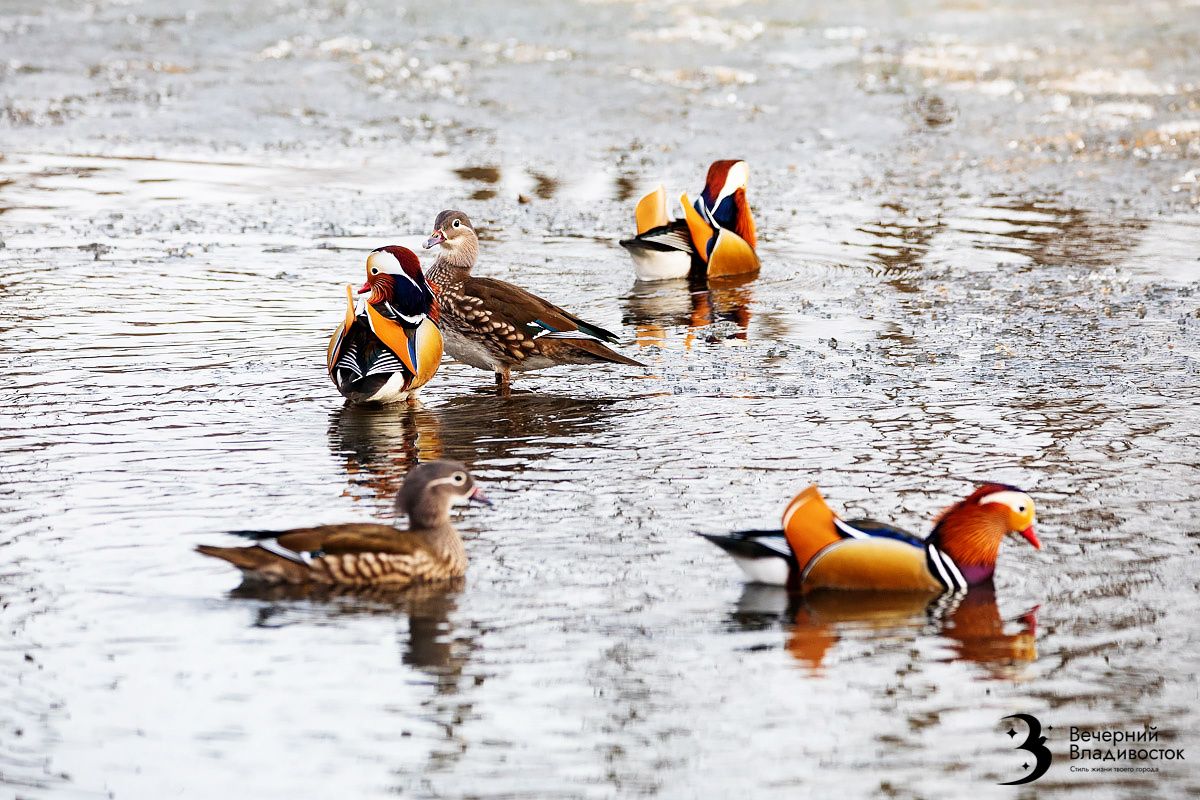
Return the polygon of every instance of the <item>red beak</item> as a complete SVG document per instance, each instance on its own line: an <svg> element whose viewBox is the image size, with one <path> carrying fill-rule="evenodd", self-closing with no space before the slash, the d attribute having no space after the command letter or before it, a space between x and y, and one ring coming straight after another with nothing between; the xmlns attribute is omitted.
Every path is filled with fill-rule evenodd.
<svg viewBox="0 0 1200 800"><path fill-rule="evenodd" d="M372 288L369 281L359 288L357 294L365 294L372 291Z"/></svg>
<svg viewBox="0 0 1200 800"><path fill-rule="evenodd" d="M1031 525L1019 533L1036 549L1041 550L1041 545L1032 525Z"/></svg>

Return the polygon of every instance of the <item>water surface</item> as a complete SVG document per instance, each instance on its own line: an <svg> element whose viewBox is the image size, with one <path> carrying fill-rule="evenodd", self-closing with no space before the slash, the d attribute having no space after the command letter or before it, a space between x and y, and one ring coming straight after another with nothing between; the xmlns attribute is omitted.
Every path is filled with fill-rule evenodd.
<svg viewBox="0 0 1200 800"><path fill-rule="evenodd" d="M350 797L414 797L1015 796L994 784L1022 773L999 718L1024 711L1051 725L1056 761L1036 797L1147 797L1200 791L1195 761L1163 765L1162 774L1068 773L1066 728L1159 728L1165 741L1192 750L1198 726L1196 553L1200 514L1200 229L1196 166L1200 136L1200 23L1194 2L1138 6L932 3L532 3L521 9L292 1L244 11L211 1L189 12L156 3L15 3L0 16L0 355L7 373L0 394L0 794L22 797L297 797L330 787ZM463 207L485 232L480 272L515 281L621 334L648 371L562 369L519 377L511 400L491 396L491 376L448 362L414 408L347 409L322 371L324 345L369 249L392 242L415 247L442 206ZM1039 502L1042 551L1006 544L995 589L946 606L905 598L804 598L744 585L725 556L690 532L775 524L786 500L812 480L846 513L884 515L915 531L982 479L1026 486ZM461 518L472 564L462 587L400 596L243 591L233 572L190 551L231 529L392 518L392 496L410 465L440 456L468 461L498 505ZM765 269L757 279L724 285L637 284L617 239L629 232L632 200L658 183L695 193L707 161L732 154L749 159Z"/></svg>

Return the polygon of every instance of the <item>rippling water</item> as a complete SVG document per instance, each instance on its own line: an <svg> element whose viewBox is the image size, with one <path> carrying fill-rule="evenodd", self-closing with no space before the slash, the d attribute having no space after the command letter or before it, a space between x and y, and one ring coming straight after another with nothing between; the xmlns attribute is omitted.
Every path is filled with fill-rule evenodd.
<svg viewBox="0 0 1200 800"><path fill-rule="evenodd" d="M808 8L756 3L534 5L502 15L478 5L451 19L439 5L397 13L374 4L284 3L260 13L207 5L183 15L165 3L17 6L0 15L5 108L0 135L0 409L0 793L20 797L292 797L331 791L351 797L870 796L1014 796L996 785L1023 772L999 718L1024 711L1051 725L1055 764L1029 796L1177 797L1200 790L1196 761L1162 764L1162 774L1068 773L1066 729L1158 727L1165 742L1191 750L1198 740L1196 549L1200 515L1200 219L1196 214L1197 23L1194 5L1162 3L1141 9L930 4ZM491 376L448 362L414 408L345 408L322 370L324 345L368 250L385 243L415 244L444 205L463 206L484 228L482 273L516 281L622 334L648 371L562 369L519 377L511 400L490 394ZM805 597L742 585L732 563L691 531L773 525L793 492L816 479L835 506L925 530L931 516L985 478L1026 486L1038 501L1043 551L1005 545L996 587L947 606L904 598ZM247 591L231 571L191 552L232 529L391 518L392 496L410 465L441 456L468 461L498 505L462 518L472 566L462 587L401 597ZM695 192L704 163L734 146L750 159L765 269L756 280L725 285L636 284L622 250L632 199L658 181Z"/></svg>

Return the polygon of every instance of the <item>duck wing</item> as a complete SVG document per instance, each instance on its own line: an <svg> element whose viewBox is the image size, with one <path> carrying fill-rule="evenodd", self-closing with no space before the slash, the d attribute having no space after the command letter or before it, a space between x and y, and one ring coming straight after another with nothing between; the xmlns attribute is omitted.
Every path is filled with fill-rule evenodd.
<svg viewBox="0 0 1200 800"><path fill-rule="evenodd" d="M361 585L374 583L403 584L416 580L451 577L462 572L443 563L429 548L427 538L419 532L403 531L383 524L360 523L320 526L282 531L237 531L233 533L257 540L253 546L228 548L203 545L196 548L200 553L226 561L269 582L294 584L308 582Z"/></svg>
<svg viewBox="0 0 1200 800"><path fill-rule="evenodd" d="M653 250L665 252L679 251L691 255L695 255L696 250L692 240L687 222L683 220L678 220L656 227L639 234L633 238L622 240L618 243L628 250Z"/></svg>
<svg viewBox="0 0 1200 800"><path fill-rule="evenodd" d="M505 335L535 336L544 333L581 333L604 342L615 343L619 340L613 332L586 321L515 285L493 278L471 278L463 284L461 299L466 307L467 324L482 335L493 335L502 330ZM510 333L505 325L513 329Z"/></svg>

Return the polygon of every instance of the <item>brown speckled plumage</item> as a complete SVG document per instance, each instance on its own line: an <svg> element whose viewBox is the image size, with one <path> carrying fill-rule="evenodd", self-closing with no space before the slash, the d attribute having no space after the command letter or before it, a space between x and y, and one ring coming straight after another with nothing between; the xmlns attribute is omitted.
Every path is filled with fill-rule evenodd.
<svg viewBox="0 0 1200 800"><path fill-rule="evenodd" d="M438 300L446 352L457 360L478 368L494 371L503 389L507 389L510 371L527 371L565 364L613 363L634 366L645 366L611 349L604 343L618 341L614 334L580 318L515 285L495 279L470 275L478 250L477 238L469 219L461 211L443 211L438 217L427 246L442 246L438 258L428 273L429 279L439 287Z"/></svg>
<svg viewBox="0 0 1200 800"><path fill-rule="evenodd" d="M445 581L464 576L468 559L462 540L449 521L449 507L454 501L482 497L465 467L457 462L440 461L418 466L411 471L397 497L397 509L409 516L410 528L404 531L384 524L362 523L318 526L279 532L241 532L262 542L248 547L198 546L197 551L232 563L249 579L276 584L315 584L351 587L404 587L412 584Z"/></svg>

